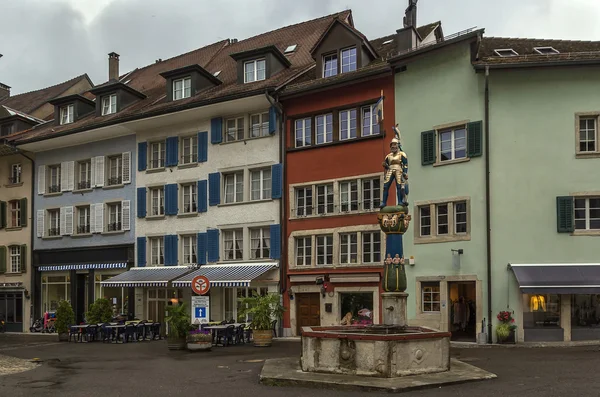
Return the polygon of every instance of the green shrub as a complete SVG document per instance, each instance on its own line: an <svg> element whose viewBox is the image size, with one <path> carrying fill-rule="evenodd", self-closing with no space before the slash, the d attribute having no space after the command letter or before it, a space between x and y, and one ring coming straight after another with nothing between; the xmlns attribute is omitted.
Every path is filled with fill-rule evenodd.
<svg viewBox="0 0 600 397"><path fill-rule="evenodd" d="M57 333L62 334L70 332L68 327L75 324L75 317L74 312L69 302L63 300L59 302L58 307L56 311L56 320L55 325Z"/></svg>
<svg viewBox="0 0 600 397"><path fill-rule="evenodd" d="M244 317L248 314L251 314L252 319L251 324L252 329L259 330L271 330L271 321L278 319L283 315L284 309L281 303L281 295L272 293L264 296L260 296L256 295L248 298L240 298L239 300L242 304L241 312L238 314Z"/></svg>
<svg viewBox="0 0 600 397"><path fill-rule="evenodd" d="M192 327L191 324L190 314L186 304L182 303L181 305L167 306L168 315L165 319L169 329L168 337L172 339L176 339L185 338Z"/></svg>
<svg viewBox="0 0 600 397"><path fill-rule="evenodd" d="M511 326L507 323L502 323L498 325L497 324L496 330L497 336L500 341L503 341L507 339L509 335L511 330Z"/></svg>
<svg viewBox="0 0 600 397"><path fill-rule="evenodd" d="M100 298L95 301L90 307L88 312L86 313L86 317L87 323L92 324L105 323L111 321L113 317L113 313L112 306L109 300L104 298Z"/></svg>

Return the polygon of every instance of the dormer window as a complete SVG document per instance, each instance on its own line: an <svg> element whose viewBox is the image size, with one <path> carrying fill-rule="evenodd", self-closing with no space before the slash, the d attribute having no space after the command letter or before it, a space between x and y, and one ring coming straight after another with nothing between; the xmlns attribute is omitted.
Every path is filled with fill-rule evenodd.
<svg viewBox="0 0 600 397"><path fill-rule="evenodd" d="M337 63L337 53L333 54L323 56L323 77L328 77L333 76L338 74Z"/></svg>
<svg viewBox="0 0 600 397"><path fill-rule="evenodd" d="M357 51L355 46L351 48L344 49L341 51L342 57L342 73L354 71L357 69Z"/></svg>
<svg viewBox="0 0 600 397"><path fill-rule="evenodd" d="M102 115L107 115L116 113L117 109L117 96L116 94L112 94L107 96L102 97Z"/></svg>
<svg viewBox="0 0 600 397"><path fill-rule="evenodd" d="M509 49L498 49L494 50L495 55L502 57L508 57L517 56L519 55L516 51L511 48Z"/></svg>
<svg viewBox="0 0 600 397"><path fill-rule="evenodd" d="M338 53L328 54L323 56L323 77L329 77L337 75L339 70L341 69L341 73L345 73L355 71L357 68L357 51L356 47L351 47L349 48L343 49L340 51L340 55L338 58ZM338 61L341 57L341 62L338 66Z"/></svg>
<svg viewBox="0 0 600 397"><path fill-rule="evenodd" d="M186 77L181 79L173 80L173 100L177 100L191 97L191 77Z"/></svg>
<svg viewBox="0 0 600 397"><path fill-rule="evenodd" d="M248 61L244 63L244 83L248 83L253 82L265 80L266 76L266 63L265 59L260 59L256 60Z"/></svg>
<svg viewBox="0 0 600 397"><path fill-rule="evenodd" d="M74 117L74 104L69 104L71 105L67 105L60 108L60 124L62 125L66 124L73 123Z"/></svg>

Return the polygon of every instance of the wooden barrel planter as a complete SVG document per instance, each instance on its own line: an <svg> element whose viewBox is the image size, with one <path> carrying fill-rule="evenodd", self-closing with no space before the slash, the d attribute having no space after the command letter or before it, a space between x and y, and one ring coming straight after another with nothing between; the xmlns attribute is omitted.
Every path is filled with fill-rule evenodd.
<svg viewBox="0 0 600 397"><path fill-rule="evenodd" d="M167 338L168 349L171 350L182 350L186 348L186 339L184 338Z"/></svg>
<svg viewBox="0 0 600 397"><path fill-rule="evenodd" d="M251 332L253 332L253 336L254 346L261 347L266 347L271 346L272 342L272 335L273 331L271 330L256 330L256 329Z"/></svg>

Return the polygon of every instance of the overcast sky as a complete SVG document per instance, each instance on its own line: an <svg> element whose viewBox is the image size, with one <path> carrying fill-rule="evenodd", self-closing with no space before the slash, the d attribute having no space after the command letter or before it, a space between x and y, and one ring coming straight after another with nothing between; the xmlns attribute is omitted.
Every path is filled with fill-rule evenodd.
<svg viewBox="0 0 600 397"><path fill-rule="evenodd" d="M34 90L61 82L87 72L95 85L106 81L108 70L107 54L113 50L121 55L121 73L146 65L160 58L165 59L226 38L242 39L273 29L351 8L356 27L371 39L390 34L402 26L402 18L409 0L145 0L0 0L0 55L0 82L11 86L13 94ZM600 40L600 0L420 0L418 4L418 25L441 20L445 35L476 26L486 29L486 36L502 36L591 40Z"/></svg>

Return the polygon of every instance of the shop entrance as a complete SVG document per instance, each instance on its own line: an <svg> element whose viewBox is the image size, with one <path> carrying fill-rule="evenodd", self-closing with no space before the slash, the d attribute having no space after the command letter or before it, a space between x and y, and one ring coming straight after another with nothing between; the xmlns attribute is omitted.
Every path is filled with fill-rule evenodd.
<svg viewBox="0 0 600 397"><path fill-rule="evenodd" d="M302 293L295 295L296 303L296 320L297 326L296 335L301 335L302 326L320 326L320 298L319 293Z"/></svg>
<svg viewBox="0 0 600 397"><path fill-rule="evenodd" d="M75 316L77 325L84 322L84 315L87 310L87 292L88 274L77 274L76 279L76 297L74 301L75 305Z"/></svg>
<svg viewBox="0 0 600 397"><path fill-rule="evenodd" d="M476 295L476 281L462 281L460 282L448 282L449 322L449 329L452 333L452 341L476 342L476 332L477 328L476 317L476 310L477 306Z"/></svg>
<svg viewBox="0 0 600 397"><path fill-rule="evenodd" d="M6 331L11 332L23 332L23 296L22 292L0 292L0 319L4 320L5 322Z"/></svg>

